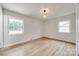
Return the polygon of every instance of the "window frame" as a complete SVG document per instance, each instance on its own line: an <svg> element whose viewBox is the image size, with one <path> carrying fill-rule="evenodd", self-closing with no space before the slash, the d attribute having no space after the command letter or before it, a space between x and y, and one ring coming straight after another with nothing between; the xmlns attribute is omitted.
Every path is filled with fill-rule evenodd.
<svg viewBox="0 0 79 59"><path fill-rule="evenodd" d="M61 33L70 33L70 21L68 20L64 21L59 21L58 24L58 32ZM59 24L62 23L62 25ZM67 23L68 23L68 24L67 25ZM64 26L64 24L65 24L65 25ZM68 27L67 28L67 26L68 26Z"/></svg>
<svg viewBox="0 0 79 59"><path fill-rule="evenodd" d="M8 31L9 35L17 35L25 33L24 32L24 20L19 18L14 18L16 17L9 16L8 19ZM14 30L14 33L10 33L9 26L9 20L12 19L20 20L21 22L21 19L23 23L22 26L22 33L21 33L18 31L15 32Z"/></svg>

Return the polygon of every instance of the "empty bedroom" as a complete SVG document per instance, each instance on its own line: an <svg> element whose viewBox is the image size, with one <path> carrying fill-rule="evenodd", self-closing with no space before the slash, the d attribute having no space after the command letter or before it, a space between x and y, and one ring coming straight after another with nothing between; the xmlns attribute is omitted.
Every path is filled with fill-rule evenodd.
<svg viewBox="0 0 79 59"><path fill-rule="evenodd" d="M76 56L76 47L75 30L75 21L76 23L75 16L75 8L76 4L74 3L0 3L0 28L1 26L0 31L0 56Z"/></svg>

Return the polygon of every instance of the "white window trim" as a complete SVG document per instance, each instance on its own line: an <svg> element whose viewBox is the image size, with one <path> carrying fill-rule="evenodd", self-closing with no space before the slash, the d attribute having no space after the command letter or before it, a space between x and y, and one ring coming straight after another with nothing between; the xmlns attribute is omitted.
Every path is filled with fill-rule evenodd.
<svg viewBox="0 0 79 59"><path fill-rule="evenodd" d="M10 17L9 15L8 20L8 31L9 35L14 35L19 34L17 35L25 33L24 32L24 21L22 19L23 23L23 27L22 31L16 31L12 32L14 31L9 31L9 19L12 19L21 20L21 19L13 17Z"/></svg>
<svg viewBox="0 0 79 59"><path fill-rule="evenodd" d="M70 21L68 20L66 21L59 21L58 24L58 32L61 33L70 33L70 28ZM68 26L65 27L62 25L64 27L62 27L60 32L60 26L61 28L60 24L60 22L63 23L64 22L68 22L69 23L68 27L69 27L69 28L66 28ZM64 31L63 28L64 28L67 29L68 29L68 31ZM63 30L63 31L62 32L62 30Z"/></svg>

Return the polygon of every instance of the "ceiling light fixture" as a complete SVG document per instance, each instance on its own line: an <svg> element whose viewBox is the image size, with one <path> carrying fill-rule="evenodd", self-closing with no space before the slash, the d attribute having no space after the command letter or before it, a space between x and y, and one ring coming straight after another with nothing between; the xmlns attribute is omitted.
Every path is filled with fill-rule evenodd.
<svg viewBox="0 0 79 59"><path fill-rule="evenodd" d="M46 18L49 11L49 9L47 8L42 8L40 11L40 12L44 19L45 18Z"/></svg>

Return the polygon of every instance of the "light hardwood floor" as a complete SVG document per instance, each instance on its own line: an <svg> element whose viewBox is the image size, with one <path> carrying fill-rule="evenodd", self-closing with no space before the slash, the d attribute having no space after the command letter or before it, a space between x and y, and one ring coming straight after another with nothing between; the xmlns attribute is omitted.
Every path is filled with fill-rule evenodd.
<svg viewBox="0 0 79 59"><path fill-rule="evenodd" d="M0 49L0 55L3 56L75 56L76 54L76 50L75 52L76 48L74 44L66 43L68 42L63 42L55 40L53 40L45 38L40 38L40 39L32 41L17 45L5 48Z"/></svg>

